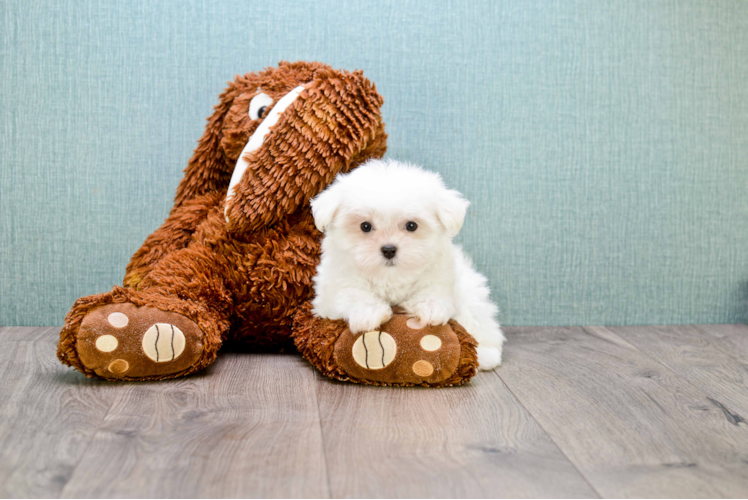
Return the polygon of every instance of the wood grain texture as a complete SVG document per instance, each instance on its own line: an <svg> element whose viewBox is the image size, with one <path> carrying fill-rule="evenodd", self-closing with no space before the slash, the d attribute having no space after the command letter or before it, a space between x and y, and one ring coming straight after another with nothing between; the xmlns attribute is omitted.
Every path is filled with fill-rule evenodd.
<svg viewBox="0 0 748 500"><path fill-rule="evenodd" d="M600 328L507 328L509 341L503 366L497 373L543 428L601 494L607 497L742 497L748 493L748 426L732 422L721 409L711 402L708 395L608 330Z"/></svg>
<svg viewBox="0 0 748 500"><path fill-rule="evenodd" d="M119 396L63 491L65 497L328 497L328 489L315 393L314 371L296 355L255 355L226 353L209 370L187 378L154 383L122 384Z"/></svg>
<svg viewBox="0 0 748 500"><path fill-rule="evenodd" d="M620 327L607 327L612 331L709 394L711 402L719 407L737 423L746 422L748 418L748 325L707 325L695 326L681 325L676 326Z"/></svg>
<svg viewBox="0 0 748 500"><path fill-rule="evenodd" d="M481 373L465 387L435 390L364 387L325 380L296 355L224 354L209 371L185 379L155 383L113 383L91 380L59 364L55 357L56 328L0 328L0 497L448 497L582 497L598 495L609 497L745 497L748 493L748 422L744 411L748 349L748 327L740 325L660 327L509 328L504 365L494 373Z"/></svg>
<svg viewBox="0 0 748 500"><path fill-rule="evenodd" d="M0 335L0 497L58 497L118 393L118 388L102 382L88 379L68 368L62 366L56 358L55 349L59 328L36 328L10 329L4 328ZM8 341L15 336L36 341Z"/></svg>
<svg viewBox="0 0 748 500"><path fill-rule="evenodd" d="M23 341L30 342L39 340L43 340L49 342L56 342L60 331L60 327L11 327L5 326L0 328L0 342L14 341Z"/></svg>
<svg viewBox="0 0 748 500"><path fill-rule="evenodd" d="M554 497L592 497L596 494L527 412L492 373L480 373L468 386L440 389L406 388L400 389L372 387L333 382L320 377L318 388L320 410L332 497Z"/></svg>

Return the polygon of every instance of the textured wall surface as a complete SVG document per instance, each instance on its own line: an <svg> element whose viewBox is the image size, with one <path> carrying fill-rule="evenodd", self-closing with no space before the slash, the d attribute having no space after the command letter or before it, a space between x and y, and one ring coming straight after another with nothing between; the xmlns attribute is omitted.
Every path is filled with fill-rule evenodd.
<svg viewBox="0 0 748 500"><path fill-rule="evenodd" d="M748 320L748 1L548 1L525 2L469 1L206 1L160 3L147 1L4 0L0 18L0 325L59 325L76 297L104 291L121 281L128 258L167 215L180 174L227 79L286 60L321 60L346 69L362 68L386 98L384 112L390 138L389 155L437 170L474 202L460 240L489 278L505 324L613 324L735 322Z"/></svg>

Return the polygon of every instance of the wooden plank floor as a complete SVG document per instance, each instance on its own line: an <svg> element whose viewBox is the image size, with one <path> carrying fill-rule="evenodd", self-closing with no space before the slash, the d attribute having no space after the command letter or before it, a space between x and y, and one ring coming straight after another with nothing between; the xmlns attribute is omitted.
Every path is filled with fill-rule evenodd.
<svg viewBox="0 0 748 500"><path fill-rule="evenodd" d="M443 389L400 389L369 387L328 381L296 355L259 355L226 353L207 371L189 378L155 383L110 383L87 379L55 360L56 328L0 328L0 497L647 497L748 497L748 327L744 325L700 325L696 326L625 327L508 328L504 365L494 372L481 373L466 387Z"/></svg>

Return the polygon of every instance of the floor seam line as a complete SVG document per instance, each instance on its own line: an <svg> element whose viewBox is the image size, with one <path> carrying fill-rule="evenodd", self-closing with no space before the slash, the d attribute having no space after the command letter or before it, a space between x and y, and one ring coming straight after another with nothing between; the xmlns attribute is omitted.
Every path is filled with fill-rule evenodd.
<svg viewBox="0 0 748 500"><path fill-rule="evenodd" d="M318 423L321 440L322 453L325 465L325 475L328 487L328 498L334 498L330 479L330 471L327 453L325 436L322 424L322 418L320 409L319 394L319 385L321 381L315 369L312 372L312 377L314 381L315 395L315 400L318 417Z"/></svg>
<svg viewBox="0 0 748 500"><path fill-rule="evenodd" d="M77 461L63 487L60 491L60 494L58 498L63 499L65 491L78 468L81 464L86 453L90 447L95 437L101 430L112 409L121 398L119 394L114 399L101 420L100 424L96 428L89 439L83 451Z"/></svg>
<svg viewBox="0 0 748 500"><path fill-rule="evenodd" d="M577 465L566 453L556 441L548 432L526 406L496 370L493 370L496 376L512 395L519 404L527 413L559 451L591 489L599 498L605 498L597 489L580 469Z"/></svg>
<svg viewBox="0 0 748 500"><path fill-rule="evenodd" d="M91 445L95 437L102 428L107 418L115 404L121 397L117 395L107 409L101 420L92 433L71 471L69 476L66 480L64 485L61 489L57 498L61 499L64 498L64 493L76 471L82 462L84 457ZM41 341L41 339L36 340L30 342L32 343L36 343ZM89 383L89 379L85 379L85 383ZM52 329L56 327L48 327Z"/></svg>

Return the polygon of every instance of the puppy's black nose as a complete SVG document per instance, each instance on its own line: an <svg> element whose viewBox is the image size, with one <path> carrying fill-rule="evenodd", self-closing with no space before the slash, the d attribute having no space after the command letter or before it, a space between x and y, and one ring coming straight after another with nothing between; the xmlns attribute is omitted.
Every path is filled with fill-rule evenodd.
<svg viewBox="0 0 748 500"><path fill-rule="evenodd" d="M381 251L385 258L390 259L394 258L395 255L397 251L397 247L393 245L386 245L381 247Z"/></svg>

